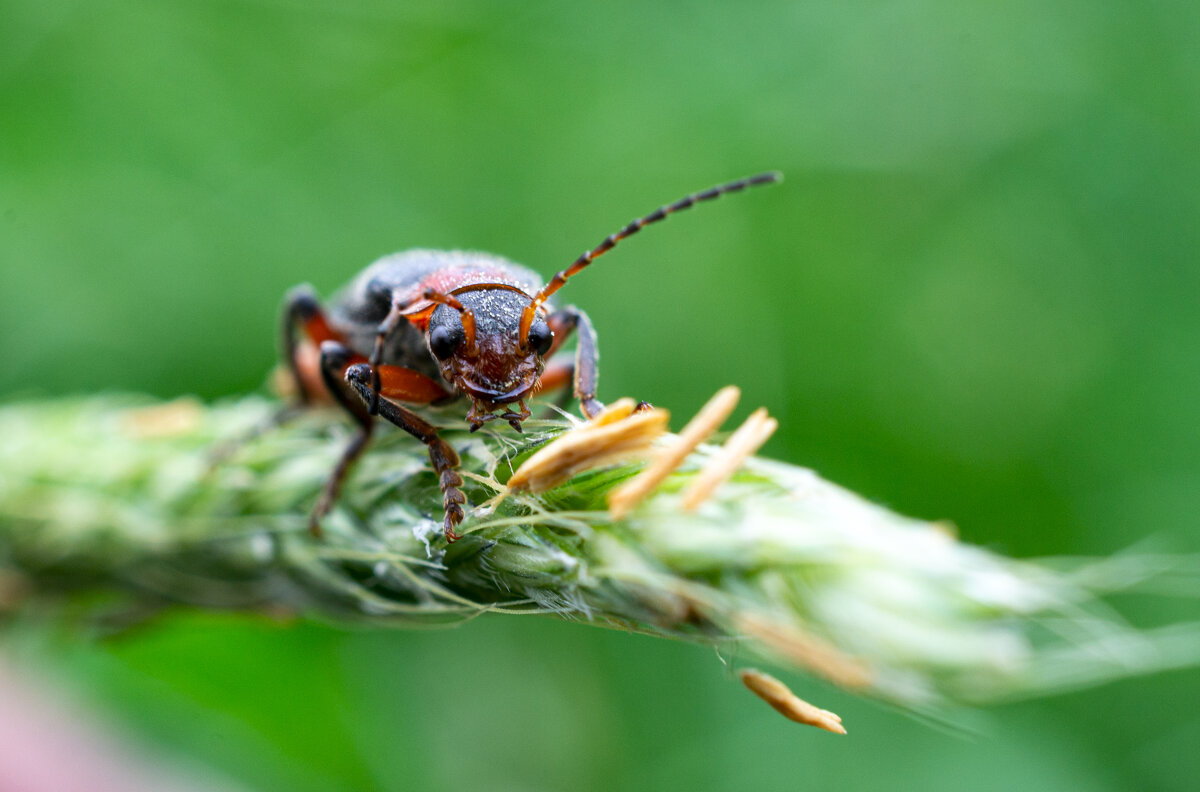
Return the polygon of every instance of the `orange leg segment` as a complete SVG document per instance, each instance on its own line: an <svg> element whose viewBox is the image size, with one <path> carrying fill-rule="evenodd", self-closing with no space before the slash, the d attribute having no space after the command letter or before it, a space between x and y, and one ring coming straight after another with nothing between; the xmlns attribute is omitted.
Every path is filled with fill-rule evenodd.
<svg viewBox="0 0 1200 792"><path fill-rule="evenodd" d="M283 357L296 383L298 399L301 405L323 400L332 394L324 393L317 351L324 342L344 342L343 338L329 324L311 287L301 285L288 294L283 311L281 332ZM297 335L298 328L303 328L303 333L312 345L303 345Z"/></svg>
<svg viewBox="0 0 1200 792"><path fill-rule="evenodd" d="M343 337L331 328L323 313L318 308L315 313L304 321L304 331L306 336L319 348L324 341L333 341L344 342Z"/></svg>
<svg viewBox="0 0 1200 792"><path fill-rule="evenodd" d="M381 365L376 368L380 381L380 395L386 398L409 403L429 404L446 398L451 395L441 384L417 371L397 366ZM366 362L361 359L354 362Z"/></svg>

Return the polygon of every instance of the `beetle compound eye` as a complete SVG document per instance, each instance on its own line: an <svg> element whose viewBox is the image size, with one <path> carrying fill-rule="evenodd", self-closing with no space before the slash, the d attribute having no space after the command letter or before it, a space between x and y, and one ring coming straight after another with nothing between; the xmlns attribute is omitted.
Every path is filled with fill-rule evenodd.
<svg viewBox="0 0 1200 792"><path fill-rule="evenodd" d="M542 321L537 321L529 328L528 340L530 347L536 351L539 355L545 355L549 350L553 343L554 337L552 332L548 325Z"/></svg>
<svg viewBox="0 0 1200 792"><path fill-rule="evenodd" d="M435 328L431 331L429 338L429 346L432 353L440 360L445 360L454 354L465 338L463 331L460 329L447 327L443 325Z"/></svg>

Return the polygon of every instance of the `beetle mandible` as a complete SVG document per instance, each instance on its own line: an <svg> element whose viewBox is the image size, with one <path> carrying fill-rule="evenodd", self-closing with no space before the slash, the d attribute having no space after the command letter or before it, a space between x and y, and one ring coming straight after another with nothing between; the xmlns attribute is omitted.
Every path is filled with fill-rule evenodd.
<svg viewBox="0 0 1200 792"><path fill-rule="evenodd" d="M604 407L597 399L597 335L587 315L573 305L554 310L548 300L572 277L624 239L671 214L747 187L780 181L780 173L768 172L704 190L663 206L610 235L544 284L535 272L496 256L475 252L412 250L387 256L368 266L323 309L309 285L290 291L283 311L282 348L301 402L307 404L328 395L355 419L359 430L336 464L310 516L310 530L319 537L321 520L332 508L348 471L368 443L378 415L425 443L443 495L445 538L451 543L459 537L455 529L464 517L458 454L427 421L397 402L426 405L465 396L472 403L466 417L472 431L499 417L518 431L530 412L524 402L531 394L572 385L584 417L594 418ZM574 332L577 338L574 362L546 367L546 362ZM305 354L296 333L300 327L319 355Z"/></svg>

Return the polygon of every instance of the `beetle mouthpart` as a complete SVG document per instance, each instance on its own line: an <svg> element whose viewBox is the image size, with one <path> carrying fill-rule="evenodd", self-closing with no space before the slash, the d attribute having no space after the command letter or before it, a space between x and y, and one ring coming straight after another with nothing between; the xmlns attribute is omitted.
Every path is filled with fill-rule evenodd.
<svg viewBox="0 0 1200 792"><path fill-rule="evenodd" d="M520 414L510 411L505 413L502 417L506 419L514 430L519 433L523 433L521 422L530 417L531 413L525 404L523 400L519 402L521 410Z"/></svg>
<svg viewBox="0 0 1200 792"><path fill-rule="evenodd" d="M506 420L515 431L523 433L521 422L530 417L531 413L523 400L518 400L521 412L515 412L510 409L502 413L493 412L501 406L472 399L472 406L465 419L471 424L469 432L474 433L486 423L498 419Z"/></svg>

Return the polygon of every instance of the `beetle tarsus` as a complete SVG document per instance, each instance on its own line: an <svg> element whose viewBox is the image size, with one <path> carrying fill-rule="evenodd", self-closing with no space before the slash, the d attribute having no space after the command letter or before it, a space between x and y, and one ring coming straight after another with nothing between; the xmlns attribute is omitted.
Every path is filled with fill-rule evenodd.
<svg viewBox="0 0 1200 792"><path fill-rule="evenodd" d="M593 419L600 415L604 409L604 404L593 398L580 398L580 405L581 411L586 418Z"/></svg>
<svg viewBox="0 0 1200 792"><path fill-rule="evenodd" d="M462 518L460 509L458 519L454 519L453 512L447 511L444 521L443 533L447 544L453 544L463 536L455 530L455 527Z"/></svg>

